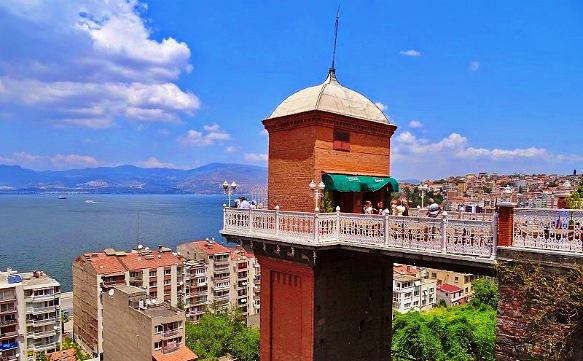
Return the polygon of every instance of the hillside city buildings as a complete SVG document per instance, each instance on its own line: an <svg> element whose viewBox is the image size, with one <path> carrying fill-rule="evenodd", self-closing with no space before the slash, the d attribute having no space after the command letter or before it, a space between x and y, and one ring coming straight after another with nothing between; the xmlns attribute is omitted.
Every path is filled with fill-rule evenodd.
<svg viewBox="0 0 583 361"><path fill-rule="evenodd" d="M37 353L51 352L59 349L62 340L61 331L61 315L59 303L59 298L61 291L61 286L58 282L41 271L36 271L28 273L20 273L9 269L4 272L0 272L0 360L9 361L34 360Z"/></svg>
<svg viewBox="0 0 583 361"><path fill-rule="evenodd" d="M553 175L541 174L527 175L523 174L505 175L500 175L496 173L487 173L469 174L462 176L454 176L443 179L423 181L428 187L428 191L442 194L444 198L443 208L447 211L477 213L494 213L497 202L504 200L508 197L517 207L532 208L561 208L565 205L560 203L582 183L575 170L572 175ZM401 187L410 191L418 191L417 184L402 183Z"/></svg>
<svg viewBox="0 0 583 361"><path fill-rule="evenodd" d="M150 294L143 288L121 284L114 286L102 295L104 316L103 321L103 349L104 361L193 361L198 358L192 351L185 346L185 312L165 302L159 302L154 298L150 298Z"/></svg>
<svg viewBox="0 0 583 361"><path fill-rule="evenodd" d="M194 322L210 307L236 307L247 317L249 323L258 325L260 271L254 255L239 248L229 248L210 240L188 242L178 246L178 253L161 246L155 251L142 247L128 252L107 249L102 252L86 253L78 257L73 264L73 332L75 341L85 350L95 356L102 354L104 350L104 318L103 295L118 286L131 286L144 291L146 298L140 294L140 298L153 304L167 304L172 307L184 310L185 317Z"/></svg>

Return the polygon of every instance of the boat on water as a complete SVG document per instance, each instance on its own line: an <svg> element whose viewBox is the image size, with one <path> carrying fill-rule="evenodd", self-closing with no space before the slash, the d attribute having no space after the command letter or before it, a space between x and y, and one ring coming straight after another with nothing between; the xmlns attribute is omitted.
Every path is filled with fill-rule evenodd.
<svg viewBox="0 0 583 361"><path fill-rule="evenodd" d="M67 199L68 198L64 195L60 195L59 194L58 199L63 200L63 199Z"/></svg>
<svg viewBox="0 0 583 361"><path fill-rule="evenodd" d="M88 199L90 200L85 200L85 203L92 204L97 203L93 200Z"/></svg>

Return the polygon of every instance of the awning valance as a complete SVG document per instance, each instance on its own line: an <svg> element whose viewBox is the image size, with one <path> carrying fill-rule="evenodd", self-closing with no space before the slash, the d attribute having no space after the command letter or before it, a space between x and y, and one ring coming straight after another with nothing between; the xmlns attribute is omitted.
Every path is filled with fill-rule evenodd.
<svg viewBox="0 0 583 361"><path fill-rule="evenodd" d="M342 192L374 192L379 190L388 185L391 187L390 192L399 192L399 187L398 183L393 177L379 177L359 175L349 175L341 174L325 173L322 177L322 181L324 182L326 190L330 190Z"/></svg>

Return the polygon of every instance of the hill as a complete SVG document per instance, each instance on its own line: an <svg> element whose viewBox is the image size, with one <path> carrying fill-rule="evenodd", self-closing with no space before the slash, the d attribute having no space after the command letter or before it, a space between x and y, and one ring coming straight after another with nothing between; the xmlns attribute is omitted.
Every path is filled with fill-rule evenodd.
<svg viewBox="0 0 583 361"><path fill-rule="evenodd" d="M240 189L244 192L254 185L265 184L267 176L267 169L263 167L239 164L212 163L195 169L185 170L162 168L142 168L130 165L66 170L62 171L35 171L18 166L0 165L0 193L74 192L105 193L188 193L209 194L222 192L221 184L226 180L230 182L234 180L240 185Z"/></svg>

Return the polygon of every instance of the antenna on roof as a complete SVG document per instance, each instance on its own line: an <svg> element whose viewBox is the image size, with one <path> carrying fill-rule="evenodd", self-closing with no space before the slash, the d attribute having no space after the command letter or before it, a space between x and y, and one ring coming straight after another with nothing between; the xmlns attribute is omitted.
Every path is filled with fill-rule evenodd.
<svg viewBox="0 0 583 361"><path fill-rule="evenodd" d="M137 225L136 242L136 247L139 248L140 244L140 213L138 210L137 215Z"/></svg>
<svg viewBox="0 0 583 361"><path fill-rule="evenodd" d="M339 21L339 11L340 5L338 5L337 13L335 21L335 28L334 37L333 50L332 65L329 71L331 75L332 74L335 74L335 60L336 50L337 40Z"/></svg>

